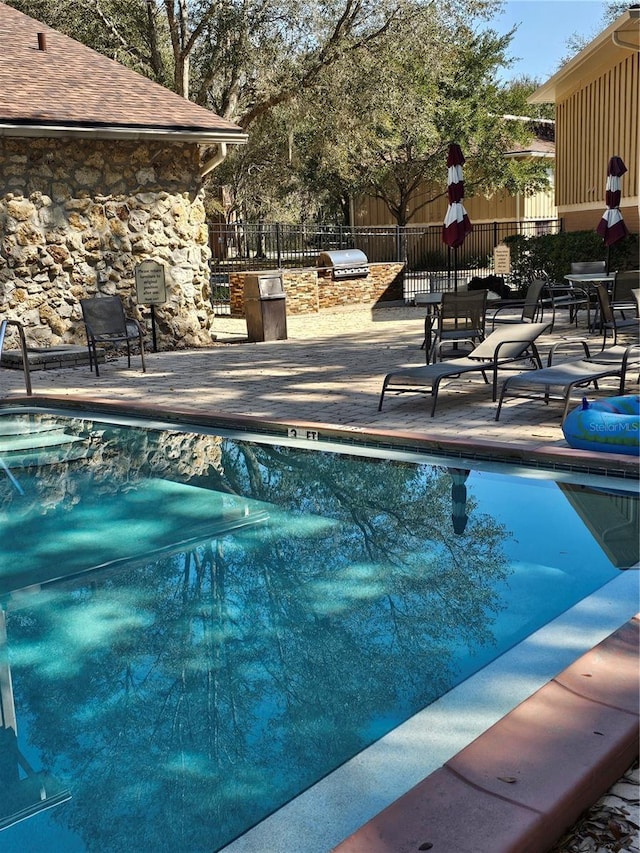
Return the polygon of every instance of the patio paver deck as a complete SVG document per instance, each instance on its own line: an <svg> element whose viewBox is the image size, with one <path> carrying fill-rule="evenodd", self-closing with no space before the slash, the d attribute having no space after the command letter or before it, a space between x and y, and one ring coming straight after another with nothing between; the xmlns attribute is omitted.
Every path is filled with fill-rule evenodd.
<svg viewBox="0 0 640 853"><path fill-rule="evenodd" d="M561 404L522 400L506 401L499 423L494 418L496 407L480 376L464 377L442 385L435 418L428 417L428 405L422 394L387 395L382 412L376 410L384 375L397 366L424 363L424 353L420 348L423 335L423 309L397 307L380 309L346 308L310 316L288 318L289 338L285 341L247 344L245 320L217 317L213 329L218 341L211 349L153 353L147 356L147 373L143 374L135 363L127 370L125 358L106 363L98 380L86 367L33 373L32 378L34 393L83 399L100 398L211 413L232 413L284 421L323 423L344 427L409 432L428 437L452 437L472 441L494 441L533 447L566 447L560 427ZM0 397L24 394L21 371L2 369L0 373ZM540 338L542 356L560 335L577 336L574 327L557 327L554 335ZM615 394L618 388L616 380L604 380L599 394ZM638 392L637 375L632 375L628 391ZM599 337L591 338L597 348Z"/></svg>

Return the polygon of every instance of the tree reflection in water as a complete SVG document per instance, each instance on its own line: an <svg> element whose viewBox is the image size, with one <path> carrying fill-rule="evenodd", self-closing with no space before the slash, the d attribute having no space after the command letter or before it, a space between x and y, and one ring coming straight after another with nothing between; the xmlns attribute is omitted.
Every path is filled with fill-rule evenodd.
<svg viewBox="0 0 640 853"><path fill-rule="evenodd" d="M111 478L135 488L136 477L167 476L273 505L271 521L204 543L186 553L109 577L94 576L70 589L53 587L26 607L11 612L9 638L18 713L29 719L30 738L47 764L73 790L73 799L52 816L83 836L87 849L148 851L157 849L214 850L442 693L467 674L455 655L492 642L492 619L499 606L492 587L506 578L505 528L478 511L472 496L466 498L466 530L452 536L451 475L443 468L215 439L164 433L153 440L134 435L101 454L96 476L104 489ZM173 443L180 446L181 472L171 472L168 461Z"/></svg>

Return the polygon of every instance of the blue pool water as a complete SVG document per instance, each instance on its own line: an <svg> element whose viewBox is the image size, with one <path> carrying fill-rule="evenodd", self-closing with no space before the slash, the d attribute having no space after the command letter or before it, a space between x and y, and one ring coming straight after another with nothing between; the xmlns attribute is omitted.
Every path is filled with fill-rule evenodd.
<svg viewBox="0 0 640 853"><path fill-rule="evenodd" d="M504 469L397 452L320 446L315 450L262 440L44 416L0 417L0 641L0 722L0 843L2 851L216 850L638 560L638 496L633 486L601 480Z"/></svg>

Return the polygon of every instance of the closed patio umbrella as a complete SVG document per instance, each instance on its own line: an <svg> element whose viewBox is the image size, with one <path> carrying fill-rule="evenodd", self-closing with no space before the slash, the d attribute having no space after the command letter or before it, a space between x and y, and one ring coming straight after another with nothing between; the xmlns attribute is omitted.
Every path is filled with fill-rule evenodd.
<svg viewBox="0 0 640 853"><path fill-rule="evenodd" d="M627 169L621 157L615 156L609 160L606 187L606 209L596 228L597 233L603 238L605 246L609 247L625 237L629 233L619 208L621 195L621 179Z"/></svg>
<svg viewBox="0 0 640 853"><path fill-rule="evenodd" d="M442 240L450 248L454 250L454 286L457 291L457 250L463 243L468 233L472 232L472 225L463 204L464 192L464 184L462 167L465 161L461 148L458 144L453 143L449 146L447 159L448 175L448 206L442 230Z"/></svg>

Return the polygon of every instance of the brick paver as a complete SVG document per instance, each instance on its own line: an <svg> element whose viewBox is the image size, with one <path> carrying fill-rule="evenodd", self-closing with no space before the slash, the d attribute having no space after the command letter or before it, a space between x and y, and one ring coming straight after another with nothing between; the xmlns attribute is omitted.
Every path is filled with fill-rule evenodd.
<svg viewBox="0 0 640 853"><path fill-rule="evenodd" d="M498 424L489 386L484 385L480 375L453 380L442 384L435 419L428 416L429 404L421 394L386 394L383 412L376 411L384 375L402 365L424 363L424 353L421 349L424 309L405 307L377 309L357 307L320 312L317 316L288 316L288 340L248 344L245 320L218 316L214 324L215 341L211 348L200 350L148 353L146 374L141 373L137 356L128 370L123 356L105 364L98 379L85 367L32 372L34 394L142 402L209 413L250 415L282 421L300 421L374 429L410 431L434 437L443 436L472 440L476 438L528 444L565 444L560 427L561 404L511 400L505 406ZM20 370L0 370L0 396L13 396L25 393ZM562 335L575 337L576 330L565 325L539 340L541 353L545 355L551 342ZM617 393L616 380L604 380L598 393L605 396ZM638 376L633 373L627 391L637 392ZM599 347L599 336L591 336L594 348Z"/></svg>

